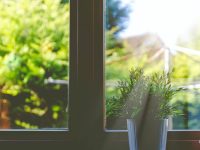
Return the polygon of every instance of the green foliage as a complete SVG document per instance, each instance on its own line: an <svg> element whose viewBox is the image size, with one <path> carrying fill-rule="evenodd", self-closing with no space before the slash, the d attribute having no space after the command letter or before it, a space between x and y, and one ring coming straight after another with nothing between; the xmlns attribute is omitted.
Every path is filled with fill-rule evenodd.
<svg viewBox="0 0 200 150"><path fill-rule="evenodd" d="M151 96L155 97L158 102L158 106L157 109L154 114L157 114L159 118L167 118L168 116L172 116L180 113L177 111L177 107L176 105L172 103L172 99L175 95L176 94L182 89L180 88L173 88L170 81L168 76L163 73L164 74L160 74L154 73L156 74L153 74L150 80L150 85L149 92Z"/></svg>
<svg viewBox="0 0 200 150"><path fill-rule="evenodd" d="M61 3L69 3L69 0L61 0Z"/></svg>
<svg viewBox="0 0 200 150"><path fill-rule="evenodd" d="M172 81L179 85L183 85L187 84L191 82L194 82L199 80L200 73L199 66L199 56L188 56L184 54L178 54L173 57L173 63L174 65L172 73Z"/></svg>
<svg viewBox="0 0 200 150"><path fill-rule="evenodd" d="M174 129L199 129L199 97L199 89L195 87L197 86L195 85L199 83L200 72L199 65L200 56L192 54L176 53L176 55L173 55L172 64L173 62L173 69L172 76L171 80L177 85L182 86L189 86L189 88L181 92L174 97L174 103L177 103L179 106L179 111L180 109L182 115L178 116L173 119L173 123ZM177 45L187 48L198 50L200 49L200 33L199 22L197 19L197 21L192 28L188 33L186 33L187 37L185 36L181 36L177 42ZM194 84L194 89L193 87Z"/></svg>
<svg viewBox="0 0 200 150"><path fill-rule="evenodd" d="M190 54L178 53L177 54L173 56L173 70L172 79L180 84L184 85L188 83L189 82L194 82L199 81L200 73L199 65L200 61L199 62L200 56L198 55ZM199 25L200 25L199 21L197 21L189 32L190 33L186 33L187 37L186 39L183 35L183 37L179 37L179 40L177 41L177 45L179 45L183 47L192 49L196 50L200 50L200 30Z"/></svg>
<svg viewBox="0 0 200 150"><path fill-rule="evenodd" d="M127 5L123 6L121 1L119 0L107 0L106 3L106 29L108 30L112 30L113 28L117 28L116 32L114 33L116 34L123 30L124 28L125 30L126 24L125 24L128 20L128 16L130 11L130 7Z"/></svg>
<svg viewBox="0 0 200 150"><path fill-rule="evenodd" d="M128 79L126 79L118 81L118 85L117 89L119 92L118 96L116 96L116 95L112 97L107 99L106 107L107 107L106 111L107 111L106 113L108 117L111 116L119 116L123 114L125 112L123 112L124 107L127 107L128 105L125 106L126 102L129 97L129 95L133 89L132 89L136 84L136 83L139 79L142 74L141 70L138 69L138 70L134 72L136 73L133 79L133 74L130 73L130 75Z"/></svg>
<svg viewBox="0 0 200 150"><path fill-rule="evenodd" d="M122 48L123 47L123 43L118 40L115 35L115 31L116 33L117 29L113 28L109 30L107 30L105 36L106 34L106 49L109 50L115 48Z"/></svg>
<svg viewBox="0 0 200 150"><path fill-rule="evenodd" d="M123 47L122 41L121 43L118 38L118 34L126 28L127 24L126 24L129 18L130 7L128 5L124 6L123 6L121 1L119 0L107 0L106 3L106 49L112 49L118 47L118 48Z"/></svg>
<svg viewBox="0 0 200 150"><path fill-rule="evenodd" d="M1 8L0 17L0 65L1 91L3 95L10 95L10 97L15 96L16 98L24 93L28 94L28 96L21 96L24 101L23 105L21 105L19 100L16 99L19 103L11 106L14 107L18 106L21 108L15 108L11 109L16 113L12 113L15 120L15 125L23 127L37 126L37 124L29 125L19 118L23 115L18 115L17 110L20 110L20 113L30 113L41 117L48 118L52 112L54 116L48 119L54 118L55 121L58 117L57 112L62 116L61 114L65 107L62 101L58 99L54 99L54 105L58 105L59 110L55 111L55 108L43 92L48 89L49 92L56 90L59 91L62 87L50 86L45 84L45 80L49 78L58 79L68 79L69 36L69 4L61 4L61 0L13 0L3 1L0 1L0 10ZM52 123L47 123L46 125L38 126L39 127L50 127ZM33 98L37 96L37 100ZM48 112L44 110L48 108Z"/></svg>
<svg viewBox="0 0 200 150"><path fill-rule="evenodd" d="M143 70L138 68L137 69L133 69L130 71L129 78L123 80L119 80L117 90L121 93L116 96L114 96L107 100L107 115L108 117L119 116L124 116L128 118L132 117L133 118L140 114L139 113L144 111L146 103L149 101L153 100L156 107L152 108L152 113L153 113L155 117L163 118L167 118L169 115L173 115L177 113L176 108L171 102L172 102L172 97L181 89L175 89L171 87L171 84L167 76L163 74L156 74L156 73L151 76L144 75Z"/></svg>

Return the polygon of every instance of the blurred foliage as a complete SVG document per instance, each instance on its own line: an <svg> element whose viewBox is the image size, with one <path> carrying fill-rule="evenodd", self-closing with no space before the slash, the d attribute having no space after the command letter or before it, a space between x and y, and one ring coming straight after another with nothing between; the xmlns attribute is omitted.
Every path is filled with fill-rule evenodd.
<svg viewBox="0 0 200 150"><path fill-rule="evenodd" d="M69 60L69 0L0 0L0 67L0 78L1 96L11 100L11 108L12 128L33 128L66 127L67 121L66 109L67 103L67 86L61 85L45 84L46 79L59 79L68 80ZM156 72L162 72L164 65L164 57L160 56L158 59L151 61L148 52L144 52L139 55L137 49L130 51L123 40L119 38L119 34L126 28L129 17L130 7L126 5L123 6L120 0L106 0L106 10L107 8L106 19L106 69L105 75L108 85L106 88L107 110L107 116L115 114L116 110L121 107L121 103L115 97L120 97L120 91L117 87L116 81L125 79L129 75L129 71L134 65L134 68L140 67L144 69L144 75L150 75ZM190 56L180 53L172 55L172 66L173 70L171 75L171 81L176 85L180 85L192 83L199 81L200 73L198 56ZM183 111L183 115L177 119L180 121L175 120L175 128L198 128L197 124L198 120L198 105L198 95L192 94L187 94L183 92L174 98L174 102L181 104L179 109ZM199 25L192 30L190 37L187 41L180 39L178 45L195 49L200 49L200 43L199 39L200 35ZM187 118L187 113L189 113L189 124L186 122Z"/></svg>
<svg viewBox="0 0 200 150"><path fill-rule="evenodd" d="M199 118L200 114L199 109L200 105L199 100L199 91L198 87L193 89L191 88L181 92L174 97L174 102L176 102L179 106L179 110L183 111L182 112L182 115L174 118L173 123L174 129L198 129L200 128L199 123ZM194 87L199 84L200 78L200 71L199 67L200 61L200 56L192 54L176 53L172 57L172 65L173 69L172 74L172 80L176 86L190 86L190 87L194 85ZM200 36L200 32L199 23L197 23L193 28L187 35L187 39L184 37L180 37L178 41L177 40L177 44L183 47L189 48L191 49L200 50L200 42L199 40Z"/></svg>
<svg viewBox="0 0 200 150"><path fill-rule="evenodd" d="M173 98L173 100L179 107L177 108L181 111L181 115L174 117L173 122L173 128L176 129L189 129L196 130L200 128L199 122L200 120L199 113L200 115L200 104L199 100L200 96L200 90L198 89L190 89L192 90L188 90L180 92Z"/></svg>
<svg viewBox="0 0 200 150"><path fill-rule="evenodd" d="M129 20L129 14L131 10L129 6L130 5L123 5L122 1L120 0L107 0L106 3L106 25L105 23L106 31L106 48L107 50L112 49L118 47L118 48L122 48L123 46L122 42L119 39L119 33L123 31L126 28L128 20Z"/></svg>
<svg viewBox="0 0 200 150"><path fill-rule="evenodd" d="M172 60L173 66L172 64L173 69L172 74L172 81L177 85L183 85L191 83L191 84L199 81L200 77L199 60L200 56L195 56L179 53L176 54L176 55L171 58L173 58Z"/></svg>
<svg viewBox="0 0 200 150"><path fill-rule="evenodd" d="M14 128L27 128L62 127L66 127L66 117L63 112L66 111L66 95L63 95L64 99L59 97L58 91L66 89L67 88L57 85L49 85L45 84L45 80L49 78L58 79L68 79L69 31L69 4L61 4L59 0L0 0L0 7L1 10L0 15L0 64L1 92L3 96L11 100L11 108L12 126ZM54 91L57 92L53 98L48 94ZM31 124L31 120L36 120Z"/></svg>
<svg viewBox="0 0 200 150"><path fill-rule="evenodd" d="M129 14L131 10L129 6L127 5L122 6L124 5L123 4L120 0L107 0L106 3L106 34L105 32L106 40L106 46L105 57L106 63L105 74L107 82L110 82L111 84L117 80L120 79L124 78L127 74L127 70L131 69L130 68L130 57L131 55L129 51L126 50L124 42L118 37L119 33L123 31L126 27L129 19ZM106 89L106 98L113 97L111 96L116 95L116 93L115 88L112 86L107 86Z"/></svg>
<svg viewBox="0 0 200 150"><path fill-rule="evenodd" d="M68 80L69 30L69 0L19 0L0 0L0 6L1 10L0 17L0 63L1 67L0 72L1 81L0 81L2 97L9 99L11 102L11 106L12 128L35 128L58 127L66 127L66 115L67 95L65 94L67 90L67 86L45 84L46 79L59 79ZM124 29L125 26L124 21L128 19L128 7L122 6L119 1L113 0L108 2L107 24L110 24L106 33L108 50L106 56L110 62L117 61L121 56L126 55L122 42L117 39L117 34ZM118 51L114 51L117 47ZM109 76L113 76L111 72Z"/></svg>
<svg viewBox="0 0 200 150"><path fill-rule="evenodd" d="M122 42L117 38L116 38L115 34L116 30L116 28L112 28L111 30L107 30L105 36L106 34L106 50L108 50L116 48L122 48L123 46Z"/></svg>
<svg viewBox="0 0 200 150"><path fill-rule="evenodd" d="M69 3L69 0L61 0L61 3Z"/></svg>
<svg viewBox="0 0 200 150"><path fill-rule="evenodd" d="M114 28L116 29L115 34L117 34L126 28L127 24L126 24L128 20L129 16L128 18L129 13L131 10L129 6L130 5L123 5L122 1L120 0L107 0L106 3L106 28L108 31L113 29Z"/></svg>
<svg viewBox="0 0 200 150"><path fill-rule="evenodd" d="M192 54L177 53L171 58L173 58L172 60L173 72L172 79L177 82L180 83L182 82L182 85L185 81L186 85L189 82L195 82L200 80L200 72L199 65L200 61L200 56ZM196 23L198 24L195 24L191 31L188 33L187 38L182 37L181 36L177 42L177 44L183 47L184 47L196 50L200 50L200 29L199 27L200 23Z"/></svg>

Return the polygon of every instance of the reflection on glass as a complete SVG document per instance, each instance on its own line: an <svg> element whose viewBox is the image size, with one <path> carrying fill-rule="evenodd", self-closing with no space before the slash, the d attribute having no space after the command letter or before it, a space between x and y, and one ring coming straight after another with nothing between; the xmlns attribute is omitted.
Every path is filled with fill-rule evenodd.
<svg viewBox="0 0 200 150"><path fill-rule="evenodd" d="M15 129L32 129L63 128L67 127L67 109L68 72L69 30L69 5L67 1L55 0L1 0L0 3L0 54L0 85L1 89L0 102L0 128Z"/></svg>
<svg viewBox="0 0 200 150"><path fill-rule="evenodd" d="M200 11L198 8L200 2L195 0L187 0L183 1L179 0L111 0L107 0L106 5L106 51L105 49L106 65L106 97L107 119L107 128L112 129L126 129L126 122L124 117L119 118L120 114L114 114L115 111L121 103L112 101L112 97L119 96L120 94L116 87L119 80L128 78L130 68L143 68L146 75L151 75L156 72L159 73L170 73L170 79L173 85L173 88L182 88L182 91L173 98L173 103L179 107L181 116L172 118L171 129L200 129L197 124L200 114L198 110L198 103L197 99L198 95L200 76L200 40Z"/></svg>

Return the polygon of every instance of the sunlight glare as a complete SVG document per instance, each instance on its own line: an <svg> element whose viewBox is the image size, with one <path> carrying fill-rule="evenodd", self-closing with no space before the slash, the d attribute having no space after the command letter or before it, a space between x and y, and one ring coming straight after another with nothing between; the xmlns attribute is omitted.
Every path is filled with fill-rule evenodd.
<svg viewBox="0 0 200 150"><path fill-rule="evenodd" d="M174 44L179 36L187 36L187 34L191 29L191 27L195 25L198 21L196 21L200 19L200 11L199 7L200 5L200 1L198 0L135 0L133 7L133 10L130 16L129 24L127 29L124 33L123 31L122 37L126 37L145 33L154 33L159 35L165 42L166 43L170 44Z"/></svg>

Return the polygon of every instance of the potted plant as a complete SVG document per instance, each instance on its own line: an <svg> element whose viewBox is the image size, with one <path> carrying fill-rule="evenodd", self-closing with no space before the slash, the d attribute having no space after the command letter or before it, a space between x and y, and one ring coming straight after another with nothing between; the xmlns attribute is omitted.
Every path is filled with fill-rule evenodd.
<svg viewBox="0 0 200 150"><path fill-rule="evenodd" d="M118 82L118 89L120 92L120 96L112 98L119 101L123 104L119 107L122 107L118 111L119 114L127 119L127 125L129 133L129 140L130 150L133 147L139 148L139 150L164 150L166 146L167 132L167 117L177 114L176 108L171 102L173 95L177 93L181 89L176 89L172 88L169 78L164 73L160 74L156 73L150 76L144 75L143 70L139 68L133 69L130 72L129 78Z"/></svg>

